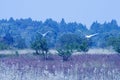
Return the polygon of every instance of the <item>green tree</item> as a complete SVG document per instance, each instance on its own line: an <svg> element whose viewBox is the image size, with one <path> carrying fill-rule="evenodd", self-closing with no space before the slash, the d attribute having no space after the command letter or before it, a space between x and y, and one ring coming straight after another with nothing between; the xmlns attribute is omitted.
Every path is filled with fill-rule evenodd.
<svg viewBox="0 0 120 80"><path fill-rule="evenodd" d="M84 39L81 44L79 50L83 52L87 52L89 49L89 45L87 39Z"/></svg>
<svg viewBox="0 0 120 80"><path fill-rule="evenodd" d="M32 42L31 47L31 48L35 50L37 55L41 55L45 58L43 59L48 59L48 47L46 39L44 38L40 35L41 36L37 36L35 40Z"/></svg>
<svg viewBox="0 0 120 80"><path fill-rule="evenodd" d="M76 51L80 51L87 52L89 48L88 46L88 42L87 39L83 38L80 36L76 34L72 33L67 33L69 34L64 34L59 38L59 42L58 45L59 43L58 50L58 55L62 57L63 57L63 61L67 61L70 56L72 55L73 51L78 50Z"/></svg>
<svg viewBox="0 0 120 80"><path fill-rule="evenodd" d="M120 53L120 36L118 37L110 37L108 40L108 45L113 47L113 48L116 52Z"/></svg>
<svg viewBox="0 0 120 80"><path fill-rule="evenodd" d="M10 33L6 33L6 34L3 38L5 43L9 45L13 45L14 42L13 37Z"/></svg>
<svg viewBox="0 0 120 80"><path fill-rule="evenodd" d="M89 47L88 40L85 38L77 34L71 33L67 33L69 34L64 34L60 37L59 41L60 47L69 49L69 51L70 49L72 53L74 50L81 51L85 52L88 51Z"/></svg>

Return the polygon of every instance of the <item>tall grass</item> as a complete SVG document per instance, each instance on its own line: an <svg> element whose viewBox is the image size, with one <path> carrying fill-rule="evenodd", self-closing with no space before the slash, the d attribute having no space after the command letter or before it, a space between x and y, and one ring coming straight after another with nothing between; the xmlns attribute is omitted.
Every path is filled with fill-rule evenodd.
<svg viewBox="0 0 120 80"><path fill-rule="evenodd" d="M61 61L61 58L60 58L56 56L55 55L54 60L50 60L46 61L43 60L38 57L29 57L31 56L24 57L18 56L20 57L15 57L1 58L0 61L0 80L119 80L120 78L120 57L116 55L81 55L79 56L73 56L69 61L65 62ZM57 57L57 61L56 59Z"/></svg>

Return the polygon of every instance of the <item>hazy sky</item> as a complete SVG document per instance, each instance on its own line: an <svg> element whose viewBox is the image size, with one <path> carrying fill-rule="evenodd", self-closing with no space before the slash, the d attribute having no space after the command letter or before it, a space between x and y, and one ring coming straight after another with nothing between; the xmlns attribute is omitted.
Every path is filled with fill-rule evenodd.
<svg viewBox="0 0 120 80"><path fill-rule="evenodd" d="M103 23L105 21L112 21L110 20L115 19L119 22L117 23L120 24L120 0L0 0L0 19L2 18L7 19L5 18L9 19L10 17L17 18L26 18L30 17L35 20L43 20L43 21L47 18L52 18L54 20L59 21L62 19L60 18L65 18L66 22L73 22L75 21L80 22L88 26L90 26L92 23L93 22L97 20L98 22Z"/></svg>

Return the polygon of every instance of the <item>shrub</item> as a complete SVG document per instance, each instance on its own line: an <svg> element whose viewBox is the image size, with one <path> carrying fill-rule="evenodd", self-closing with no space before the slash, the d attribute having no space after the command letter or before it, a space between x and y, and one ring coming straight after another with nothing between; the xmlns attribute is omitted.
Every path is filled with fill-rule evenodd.
<svg viewBox="0 0 120 80"><path fill-rule="evenodd" d="M60 50L56 50L58 51L58 55L62 57L63 59L63 61L67 61L72 54L72 52L70 50L66 49L58 49Z"/></svg>

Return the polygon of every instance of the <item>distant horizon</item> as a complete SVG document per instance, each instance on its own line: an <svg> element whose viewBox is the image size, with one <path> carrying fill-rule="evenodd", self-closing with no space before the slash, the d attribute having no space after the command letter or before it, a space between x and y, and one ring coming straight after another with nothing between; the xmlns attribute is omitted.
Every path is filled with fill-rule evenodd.
<svg viewBox="0 0 120 80"><path fill-rule="evenodd" d="M109 21L100 22L98 21L97 20L92 22L91 25L88 26L88 25L81 23L83 22L73 21L66 21L66 19L62 18L61 19L61 20L58 21L51 18L47 18L44 20L39 19L39 20L38 19L34 19L30 17L26 18L17 18L11 17L9 18L5 18L7 19L3 18L0 18L0 20L5 19L3 20L10 20L8 19L12 18L15 20L19 19L17 20L24 19L29 19L29 18L33 20L34 21L41 21L44 22L48 19L52 19L52 20L57 22L60 23L62 19L63 19L64 19L66 23L72 23L77 22L75 23L80 23L86 26L86 28L88 28L89 29L94 22L99 22L97 23L104 24L105 22L108 23L112 21L112 20L116 20L116 21L119 27L120 25L119 26L118 22L116 19L112 19Z"/></svg>
<svg viewBox="0 0 120 80"><path fill-rule="evenodd" d="M91 28L90 27L93 23L94 22L99 22L97 23L104 24L106 21L107 23L113 21L111 20L116 20L118 25L120 26L120 24L117 19L106 20L102 21L98 20L94 20L93 22L91 21L91 23L87 24L81 21L72 20L68 20L64 18L62 18L58 20L52 18L48 18L42 19L44 18L39 19L35 19L30 17L26 17L22 18L23 17L19 18L10 17L8 18L0 18L0 20L4 19L9 20L11 18L15 19L13 20L20 19L26 19L30 18L34 21L42 21L43 22L47 20L47 19L51 19L57 22L59 22L63 19L64 19L66 23L74 22L81 23L87 27L87 28Z"/></svg>
<svg viewBox="0 0 120 80"><path fill-rule="evenodd" d="M43 21L47 19L48 18L52 18L54 20L59 22L62 18L64 18L66 22L80 22L88 27L92 24L92 22L98 21L100 23L109 22L113 19L115 19L117 22L119 26L120 24L120 9L119 11L120 5L119 6L120 0L86 0L0 0L0 18L9 19L11 17L16 18L14 19L26 18L30 17L34 20L41 20Z"/></svg>

